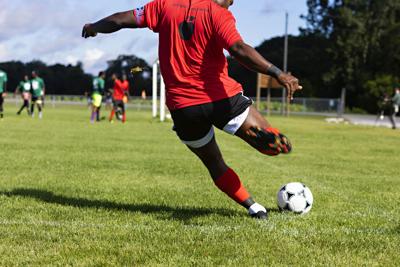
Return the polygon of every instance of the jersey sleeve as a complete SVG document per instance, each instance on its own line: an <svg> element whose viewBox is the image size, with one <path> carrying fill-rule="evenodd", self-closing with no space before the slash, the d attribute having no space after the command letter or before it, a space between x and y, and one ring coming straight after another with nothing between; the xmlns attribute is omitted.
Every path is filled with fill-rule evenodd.
<svg viewBox="0 0 400 267"><path fill-rule="evenodd" d="M154 32L159 32L159 26L162 14L162 10L164 5L164 0L153 0L153 1L145 5L144 10L144 21L145 27L147 27L153 31Z"/></svg>
<svg viewBox="0 0 400 267"><path fill-rule="evenodd" d="M7 74L5 72L4 74L4 82L7 82L8 80Z"/></svg>
<svg viewBox="0 0 400 267"><path fill-rule="evenodd" d="M213 14L213 18L214 30L217 36L217 40L224 49L228 50L231 46L237 42L242 40L242 38L238 31L236 27L236 21L234 17L231 12L227 10L222 8L218 8Z"/></svg>

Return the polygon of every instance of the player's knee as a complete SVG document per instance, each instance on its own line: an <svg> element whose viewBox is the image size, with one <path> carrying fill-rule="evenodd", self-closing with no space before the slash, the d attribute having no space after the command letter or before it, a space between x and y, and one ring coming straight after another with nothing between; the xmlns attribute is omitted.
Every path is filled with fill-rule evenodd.
<svg viewBox="0 0 400 267"><path fill-rule="evenodd" d="M280 133L278 129L272 128L262 129L252 128L251 130L254 135L252 136L253 140L253 144L257 150L263 154L270 156L276 156L282 153L287 154L292 151L292 146L290 140L284 135Z"/></svg>

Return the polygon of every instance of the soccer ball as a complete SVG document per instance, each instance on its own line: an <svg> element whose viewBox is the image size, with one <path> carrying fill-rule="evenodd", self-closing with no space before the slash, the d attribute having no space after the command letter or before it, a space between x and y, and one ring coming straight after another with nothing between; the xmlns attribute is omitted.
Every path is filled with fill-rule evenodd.
<svg viewBox="0 0 400 267"><path fill-rule="evenodd" d="M296 182L290 183L282 187L279 191L277 195L277 199L279 208L284 211L290 211L299 214L304 214L308 213L311 209L313 204L313 196L309 188L305 185L301 183Z"/></svg>

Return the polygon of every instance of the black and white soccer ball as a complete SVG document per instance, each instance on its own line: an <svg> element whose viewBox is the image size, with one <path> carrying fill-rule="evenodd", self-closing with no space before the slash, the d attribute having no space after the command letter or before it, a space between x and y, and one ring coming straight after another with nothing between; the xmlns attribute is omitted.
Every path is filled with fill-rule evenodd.
<svg viewBox="0 0 400 267"><path fill-rule="evenodd" d="M287 184L280 189L277 195L278 206L280 210L293 212L299 214L304 214L308 213L311 209L313 204L313 196L311 190L305 185L301 183L295 182Z"/></svg>

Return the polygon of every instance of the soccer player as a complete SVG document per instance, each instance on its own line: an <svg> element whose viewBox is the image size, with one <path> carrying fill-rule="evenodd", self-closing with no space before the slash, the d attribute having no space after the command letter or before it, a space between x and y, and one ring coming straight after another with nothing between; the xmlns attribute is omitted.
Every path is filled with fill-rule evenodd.
<svg viewBox="0 0 400 267"><path fill-rule="evenodd" d="M0 120L2 120L4 116L3 112L4 112L3 106L4 100L5 96L6 98L7 84L7 75L4 71L0 70Z"/></svg>
<svg viewBox="0 0 400 267"><path fill-rule="evenodd" d="M109 120L110 122L114 122L114 117L116 113L120 110L121 110L122 116L122 122L125 123L126 121L126 115L124 99L126 97L128 97L129 87L129 83L127 80L126 75L123 75L123 81L120 80L116 74L112 74L112 80L114 81L113 92L113 108L110 114Z"/></svg>
<svg viewBox="0 0 400 267"><path fill-rule="evenodd" d="M31 115L33 118L34 116L34 110L36 104L39 112L39 117L41 120L43 116L42 111L42 107L43 99L45 92L45 85L43 79L38 76L37 72L33 71L32 74L32 78L31 82L32 88L31 90L32 94L31 111L30 109Z"/></svg>
<svg viewBox="0 0 400 267"><path fill-rule="evenodd" d="M93 124L95 120L99 122L100 120L100 111L102 103L102 97L104 93L105 85L105 72L101 71L98 76L93 79L93 83L92 102L91 100L92 106L92 110L91 118L90 120Z"/></svg>
<svg viewBox="0 0 400 267"><path fill-rule="evenodd" d="M31 82L28 75L25 75L23 80L20 82L15 91L15 93L16 95L19 91L21 94L21 96L23 100L23 104L17 113L17 115L20 115L22 111L26 108L27 110L28 115L30 115L29 105L30 97L31 99L31 94L30 94L32 86L31 87Z"/></svg>
<svg viewBox="0 0 400 267"><path fill-rule="evenodd" d="M252 218L267 219L267 210L252 198L233 169L225 163L214 136L214 126L240 138L264 154L272 156L291 152L291 145L288 139L270 124L252 105L252 101L243 95L242 86L228 76L227 61L223 51L225 49L242 64L253 71L273 76L288 90L288 97L293 99L293 94L302 88L297 78L285 73L265 59L253 48L244 42L236 28L234 16L227 10L234 0L154 0L143 7L128 11L114 14L95 23L84 25L82 36L86 38L95 36L99 33L112 33L124 28L148 28L159 34L159 56L161 71L165 81L167 93L167 104L174 122L174 128L182 142L187 145L190 150L197 155L207 168L217 187L238 203L247 209Z"/></svg>

